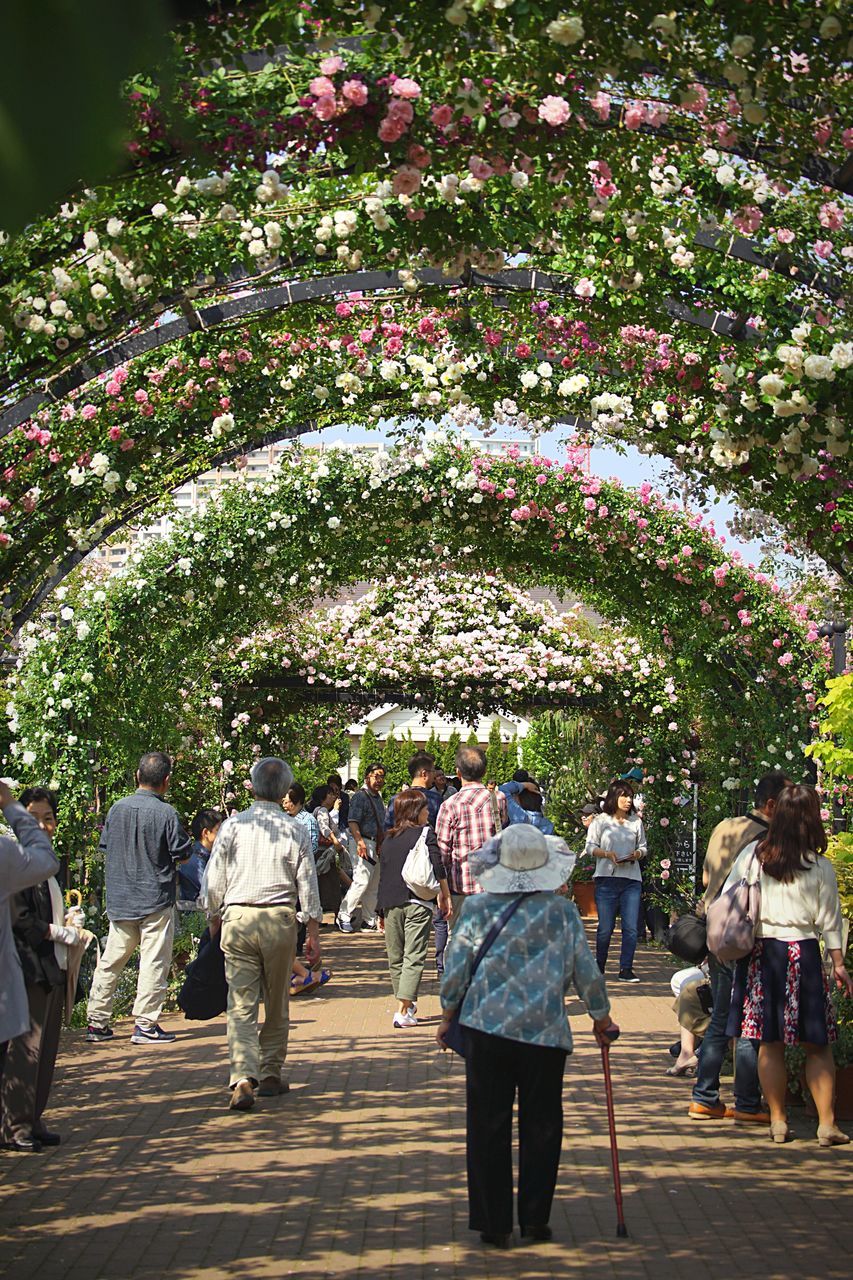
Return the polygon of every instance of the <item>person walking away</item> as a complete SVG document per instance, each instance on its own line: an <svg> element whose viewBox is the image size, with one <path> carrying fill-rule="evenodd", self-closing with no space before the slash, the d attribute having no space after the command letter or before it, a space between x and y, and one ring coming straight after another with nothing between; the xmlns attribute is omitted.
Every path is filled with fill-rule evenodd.
<svg viewBox="0 0 853 1280"><path fill-rule="evenodd" d="M380 876L377 906L384 916L386 949L394 997L400 1003L392 1021L395 1028L416 1027L416 1003L425 963L436 903L416 897L403 878L402 871L408 856L424 833L434 874L439 883L437 907L446 921L453 909L449 889L435 834L429 823L428 803L423 788L409 788L395 796L395 824L386 834L380 862Z"/></svg>
<svg viewBox="0 0 853 1280"><path fill-rule="evenodd" d="M307 829L283 811L282 801L294 781L291 769L283 760L273 757L256 761L250 776L255 799L251 807L225 821L215 842L207 873L208 908L215 922L221 919L221 940L228 986L227 1028L230 1069L230 1110L247 1111L255 1105L254 1089L261 1097L277 1096L290 1090L281 1075L288 1045L290 984L296 950L297 898L306 917L306 958L311 965L320 961L319 928L322 917L315 866ZM258 1012L262 994L265 1012L263 1028L258 1032Z"/></svg>
<svg viewBox="0 0 853 1280"><path fill-rule="evenodd" d="M758 1073L770 1110L770 1137L781 1144L790 1138L785 1105L787 1082L784 1047L802 1044L806 1055L805 1078L818 1112L817 1142L821 1148L849 1143L851 1139L836 1126L834 1111L835 1065L832 1048L837 1033L828 980L821 961L818 935L822 936L837 988L853 999L853 980L845 968L842 950L842 915L835 870L824 854L827 844L817 792L812 786L790 785L779 793L767 833L740 853L732 868L725 888L745 877L753 878L756 861L759 867L761 902L752 954L736 963L727 1034L759 1041Z"/></svg>
<svg viewBox="0 0 853 1280"><path fill-rule="evenodd" d="M518 1219L522 1236L534 1240L551 1239L550 1216L559 1166L563 1129L562 1094L565 1063L574 1046L565 1008L565 995L573 986L587 1007L599 1045L611 1042L606 1032L619 1032L609 1015L610 1004L604 978L592 956L575 903L555 892L568 881L574 861L562 840L544 836L530 825L513 825L470 856L470 871L483 890L465 899L451 937L441 989L442 1019L436 1034L440 1047L456 1010L466 1043L466 1112L469 1225L486 1244L507 1248L513 1228L512 1111L517 1094L519 1134ZM472 979L473 960L490 930L514 903L515 910L497 934Z"/></svg>
<svg viewBox="0 0 853 1280"><path fill-rule="evenodd" d="M120 975L136 948L140 952L137 994L133 1009L135 1023L131 1041L134 1045L174 1042L176 1034L164 1031L158 1023L167 992L175 928L176 864L187 860L193 850L193 841L183 828L177 813L165 799L170 782L172 765L168 755L153 751L141 757L136 775L137 791L110 806L98 846L105 854L106 912L110 923L107 944L97 964L89 994L87 1040L97 1044L113 1037L110 1021L115 990Z"/></svg>
<svg viewBox="0 0 853 1280"><path fill-rule="evenodd" d="M436 777L435 760L431 754L424 752L417 752L408 762L408 770L412 788L422 791L427 803L429 825L435 830L438 814L443 798L433 786ZM436 973L439 979L444 969L444 959L449 933L447 917L437 902L433 912L433 923L435 946L435 963ZM395 824L395 798L392 797L386 812L385 826L386 832Z"/></svg>
<svg viewBox="0 0 853 1280"><path fill-rule="evenodd" d="M635 983L639 981L633 969L637 938L642 885L640 862L647 852L646 836L642 820L633 810L634 792L628 781L616 780L609 786L602 812L595 817L588 828L585 852L593 854L597 860L593 878L598 919L596 938L596 955L600 970L604 973L617 914L621 917L621 943L619 981Z"/></svg>
<svg viewBox="0 0 853 1280"><path fill-rule="evenodd" d="M5 1148L28 1154L59 1143L59 1135L49 1133L41 1121L52 1081L64 1003L64 941L75 942L78 931L64 926L64 909L56 878L60 866L53 852L52 840L56 830L56 802L52 792L39 787L25 789L18 804L6 784L0 782L0 800L5 818L21 842L0 836L0 1098L0 1138Z"/></svg>
<svg viewBox="0 0 853 1280"><path fill-rule="evenodd" d="M349 831L355 843L356 860L353 869L352 884L342 902L336 921L339 929L345 933L353 933L352 919L356 911L361 909L364 927L376 928L376 904L379 880L379 860L384 832L385 808L381 795L385 779L385 768L377 762L367 768L363 785L351 798L349 810Z"/></svg>
<svg viewBox="0 0 853 1280"><path fill-rule="evenodd" d="M454 911L451 926L455 921L466 896L480 891L469 865L469 857L507 824L506 799L500 792L490 793L482 780L486 772L486 754L480 747L461 746L456 755L456 766L461 785L460 790L442 802L436 825L436 834L453 900Z"/></svg>
<svg viewBox="0 0 853 1280"><path fill-rule="evenodd" d="M196 813L190 825L190 829L193 840L193 850L188 860L178 865L178 893L177 904L179 911L199 910L198 898L201 892L202 880L218 830L224 820L224 815L218 810L210 808L202 808Z"/></svg>
<svg viewBox="0 0 853 1280"><path fill-rule="evenodd" d="M688 1113L695 1120L716 1120L735 1119L741 1123L769 1123L769 1113L762 1108L758 1069L758 1044L746 1037L741 1037L735 1046L734 1065L734 1108L726 1106L720 1099L720 1073L729 1045L727 1028L735 966L709 955L708 962L712 1004L711 1019L698 1054L698 1066ZM744 849L766 834L780 793L792 783L782 771L773 771L760 777L756 786L753 809L749 814L726 819L719 823L711 833L703 867L704 897L701 906L702 915L719 894L737 858Z"/></svg>

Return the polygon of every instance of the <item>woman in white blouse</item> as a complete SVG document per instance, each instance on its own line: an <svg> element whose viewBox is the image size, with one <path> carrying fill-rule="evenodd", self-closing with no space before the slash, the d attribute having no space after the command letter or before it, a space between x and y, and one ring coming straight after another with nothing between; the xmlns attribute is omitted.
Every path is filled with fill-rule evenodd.
<svg viewBox="0 0 853 1280"><path fill-rule="evenodd" d="M836 1127L834 1113L835 1068L832 1045L836 1038L834 1010L817 938L822 935L837 987L853 997L853 982L845 967L841 948L842 918L836 878L832 863L822 855L828 844L816 791L808 785L787 786L780 794L766 836L746 847L736 860L723 891L744 877L760 876L761 904L754 951L736 965L727 1035L760 1040L758 1067L762 1089L770 1108L772 1141L783 1143L790 1137L785 1107L787 1077L784 1056L785 1045L802 1044L806 1054L806 1080L819 1115L818 1142L823 1147L848 1143L851 1139Z"/></svg>
<svg viewBox="0 0 853 1280"><path fill-rule="evenodd" d="M622 937L618 980L631 983L639 981L632 968L637 939L642 890L642 877L639 863L648 850L642 819L635 813L633 788L627 781L619 780L610 784L602 810L588 826L585 852L595 856L594 886L598 920L596 939L596 957L600 970L604 973L617 913L621 916Z"/></svg>

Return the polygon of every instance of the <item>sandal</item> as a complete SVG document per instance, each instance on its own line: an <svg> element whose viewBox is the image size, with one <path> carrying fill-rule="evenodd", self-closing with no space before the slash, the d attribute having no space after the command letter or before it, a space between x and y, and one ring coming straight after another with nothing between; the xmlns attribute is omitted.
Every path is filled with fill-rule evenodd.
<svg viewBox="0 0 853 1280"><path fill-rule="evenodd" d="M669 1077L675 1077L679 1078L695 1076L697 1069L697 1065L691 1064L687 1064L682 1066L674 1065L670 1067L665 1071L665 1075Z"/></svg>
<svg viewBox="0 0 853 1280"><path fill-rule="evenodd" d="M292 978L290 992L292 999L303 995L321 985L322 978L312 971L308 972L303 979L296 975Z"/></svg>

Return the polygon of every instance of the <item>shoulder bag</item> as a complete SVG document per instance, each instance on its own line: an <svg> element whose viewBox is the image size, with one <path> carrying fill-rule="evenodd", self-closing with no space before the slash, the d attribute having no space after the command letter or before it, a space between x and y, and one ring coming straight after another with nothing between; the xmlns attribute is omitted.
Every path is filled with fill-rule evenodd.
<svg viewBox="0 0 853 1280"><path fill-rule="evenodd" d="M480 946L473 962L469 981L450 1022L448 1029L443 1038L448 1048L462 1057L466 1057L466 1046L464 1034L459 1020L462 1008L477 971L485 956L512 916L524 900L533 895L524 892L505 907L498 919L493 923Z"/></svg>
<svg viewBox="0 0 853 1280"><path fill-rule="evenodd" d="M724 890L708 907L706 917L708 951L720 961L726 963L744 958L752 952L755 944L755 934L760 914L761 897L760 880L761 869L759 860L754 852L742 877Z"/></svg>
<svg viewBox="0 0 853 1280"><path fill-rule="evenodd" d="M693 964L700 964L710 950L707 933L707 918L710 907L705 908L701 902L697 909L682 916L670 927L667 937L667 944L671 952L677 957ZM765 820L752 813L751 819L754 824L767 830L769 825ZM735 853L736 858L751 840L743 844ZM721 890L714 901L720 900Z"/></svg>
<svg viewBox="0 0 853 1280"><path fill-rule="evenodd" d="M428 827L423 827L416 842L407 855L402 868L402 879L414 896L424 901L435 901L441 888L435 874L427 843L427 835Z"/></svg>

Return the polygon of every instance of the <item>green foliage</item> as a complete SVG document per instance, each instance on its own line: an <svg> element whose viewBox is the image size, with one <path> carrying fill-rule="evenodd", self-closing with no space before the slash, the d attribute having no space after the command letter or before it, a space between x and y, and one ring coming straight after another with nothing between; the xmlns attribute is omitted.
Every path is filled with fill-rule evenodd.
<svg viewBox="0 0 853 1280"><path fill-rule="evenodd" d="M475 747L479 745L479 739L477 731L472 727L466 740L466 745Z"/></svg>
<svg viewBox="0 0 853 1280"><path fill-rule="evenodd" d="M403 748L397 739L392 727L384 743L381 747L381 759L386 771L385 785L383 790L386 798L395 795L401 790L408 786L409 780L407 765L409 754Z"/></svg>
<svg viewBox="0 0 853 1280"><path fill-rule="evenodd" d="M548 812L559 834L576 844L582 837L583 829L576 819L582 806L603 788L614 774L626 765L625 753L598 721L585 714L560 711L539 713L533 720L526 736L521 743L522 764L549 793Z"/></svg>
<svg viewBox="0 0 853 1280"><path fill-rule="evenodd" d="M443 760L443 749L435 730L433 727L424 747L424 751L433 757L438 767L442 766Z"/></svg>
<svg viewBox="0 0 853 1280"><path fill-rule="evenodd" d="M443 770L448 778L454 779L456 775L456 767L455 760L456 754L462 742L460 733L454 729L451 733L443 749L442 762Z"/></svg>
<svg viewBox="0 0 853 1280"><path fill-rule="evenodd" d="M486 772L486 777L500 784L505 781L508 775L506 770L504 745L502 741L499 721L496 717L491 724L486 754L487 763Z"/></svg>
<svg viewBox="0 0 853 1280"><path fill-rule="evenodd" d="M359 752L359 765L357 778L359 785L363 784L366 771L370 764L377 762L382 758L377 738L370 724L368 724L362 737Z"/></svg>
<svg viewBox="0 0 853 1280"><path fill-rule="evenodd" d="M826 710L820 724L820 739L806 747L806 754L812 757L821 767L827 781L834 784L841 784L853 780L853 673L827 680L826 692L820 703Z"/></svg>

